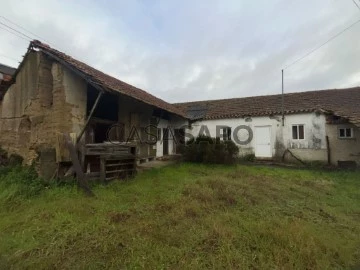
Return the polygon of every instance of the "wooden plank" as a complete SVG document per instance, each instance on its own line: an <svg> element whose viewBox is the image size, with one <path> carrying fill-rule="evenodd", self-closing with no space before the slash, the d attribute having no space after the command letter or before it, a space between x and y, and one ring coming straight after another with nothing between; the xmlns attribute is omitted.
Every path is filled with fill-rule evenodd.
<svg viewBox="0 0 360 270"><path fill-rule="evenodd" d="M105 158L101 157L103 158L100 158L100 180L104 182L106 177L106 170L105 165L106 161Z"/></svg>
<svg viewBox="0 0 360 270"><path fill-rule="evenodd" d="M93 149L85 148L85 154L88 155L100 155L104 154L121 155L130 154L130 150L128 149L118 149L120 150L114 149L105 149L101 148Z"/></svg>
<svg viewBox="0 0 360 270"><path fill-rule="evenodd" d="M108 164L104 165L107 167L114 167L128 165L132 165L135 163L131 162L128 162L124 163L120 163Z"/></svg>
<svg viewBox="0 0 360 270"><path fill-rule="evenodd" d="M106 174L115 173L125 172L134 171L134 168L130 168L132 169L122 169L118 170L106 171Z"/></svg>
<svg viewBox="0 0 360 270"><path fill-rule="evenodd" d="M64 134L65 137L70 155L73 166L76 173L77 178L78 186L83 189L86 195L91 196L95 196L89 187L86 177L81 167L81 165L79 161L77 152L69 134Z"/></svg>
<svg viewBox="0 0 360 270"><path fill-rule="evenodd" d="M117 160L121 161L119 160L135 159L135 157L134 156L126 155L110 155L106 154L108 155L101 155L101 156L106 158L108 160Z"/></svg>
<svg viewBox="0 0 360 270"><path fill-rule="evenodd" d="M114 180L119 178L114 176L112 177L108 177L107 176L106 181L109 181Z"/></svg>

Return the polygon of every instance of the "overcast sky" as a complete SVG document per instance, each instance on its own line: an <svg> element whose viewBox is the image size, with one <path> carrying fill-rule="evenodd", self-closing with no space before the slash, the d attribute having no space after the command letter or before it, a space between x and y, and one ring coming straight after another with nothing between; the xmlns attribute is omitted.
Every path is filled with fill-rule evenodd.
<svg viewBox="0 0 360 270"><path fill-rule="evenodd" d="M138 0L116 1L58 1L44 0L36 1L0 0L0 15L7 18L40 36L54 47L102 71L145 90L169 102L175 102L272 94L281 92L281 69L306 53L360 18L360 11L351 0L260 0L256 1L244 0L178 0ZM360 23L318 51L297 64L285 70L285 92L292 92L331 88L351 87L360 85ZM19 38L3 30L4 26L0 24L0 63L17 66L17 62L4 56L19 60L26 51L29 42ZM13 26L8 22L0 17L0 22Z"/></svg>

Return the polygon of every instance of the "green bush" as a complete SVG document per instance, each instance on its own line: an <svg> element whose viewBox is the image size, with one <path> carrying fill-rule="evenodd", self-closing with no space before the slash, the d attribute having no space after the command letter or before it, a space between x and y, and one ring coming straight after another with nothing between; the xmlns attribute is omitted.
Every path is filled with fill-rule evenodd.
<svg viewBox="0 0 360 270"><path fill-rule="evenodd" d="M218 138L213 138L205 136L200 136L195 139L190 139L187 143L183 153L184 159L185 161L201 163L218 164L232 164L236 162L237 157L239 150L235 143L232 141L222 141Z"/></svg>
<svg viewBox="0 0 360 270"><path fill-rule="evenodd" d="M242 158L243 161L251 162L255 161L256 157L255 158L255 154L251 153L252 154L247 154L244 156Z"/></svg>
<svg viewBox="0 0 360 270"><path fill-rule="evenodd" d="M18 198L26 199L38 194L45 188L45 184L43 180L39 178L34 168L33 167L11 166L4 167L0 167L0 202L8 202Z"/></svg>

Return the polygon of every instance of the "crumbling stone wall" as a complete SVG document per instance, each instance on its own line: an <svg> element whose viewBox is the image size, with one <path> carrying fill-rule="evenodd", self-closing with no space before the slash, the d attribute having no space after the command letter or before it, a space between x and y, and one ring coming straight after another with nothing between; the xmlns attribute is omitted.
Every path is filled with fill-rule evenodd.
<svg viewBox="0 0 360 270"><path fill-rule="evenodd" d="M41 52L31 52L26 58L16 78L16 83L11 86L6 93L0 105L1 110L0 127L0 146L10 154L12 153L21 155L24 159L24 164L30 164L34 161L38 160L41 152L49 153L49 149L54 149L60 133L78 133L85 123L86 111L86 82L69 70L60 64L50 59Z"/></svg>

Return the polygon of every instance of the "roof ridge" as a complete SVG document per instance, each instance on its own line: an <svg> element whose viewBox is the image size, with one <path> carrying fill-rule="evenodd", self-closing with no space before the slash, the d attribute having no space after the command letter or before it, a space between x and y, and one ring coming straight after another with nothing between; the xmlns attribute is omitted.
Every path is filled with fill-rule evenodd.
<svg viewBox="0 0 360 270"><path fill-rule="evenodd" d="M347 119L352 123L360 127L360 108L358 105L360 101L360 87L354 87L350 88L330 89L289 93L285 94L284 103L284 107L282 107L281 98L281 94L257 96L216 100L196 101L184 103L174 103L180 109L187 112L189 118L193 120L205 120L231 118L238 118L250 116L281 115L282 111L286 114L306 113L319 110L337 115Z"/></svg>
<svg viewBox="0 0 360 270"><path fill-rule="evenodd" d="M71 59L81 63L92 69L96 70L96 71L101 73L106 76L110 77L114 79L121 80L110 75L98 69L93 67L89 64L81 60L79 60L75 58L70 55L52 47L49 45L38 40L34 40L30 42L37 47L43 49L50 49L57 52L57 53L62 54ZM121 81L124 83L127 83L125 82Z"/></svg>
<svg viewBox="0 0 360 270"><path fill-rule="evenodd" d="M241 100L249 98L257 98L264 97L268 98L273 97L280 97L283 95L281 94L271 94L267 95L249 96L242 97L238 97L219 99L200 100L185 102L181 102L171 103L174 105L185 105L193 103L193 104L198 103L208 103L220 101L224 101ZM322 93L328 91L333 91L360 90L360 86L354 86L356 87L342 88L325 89L313 90L299 92L295 92L285 93L284 96L298 95L303 94L310 94L320 92Z"/></svg>

